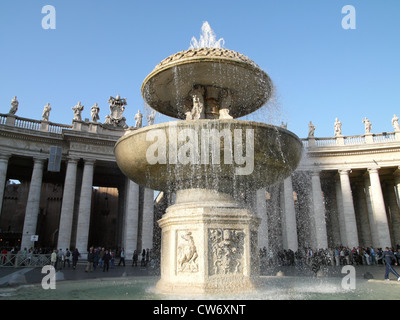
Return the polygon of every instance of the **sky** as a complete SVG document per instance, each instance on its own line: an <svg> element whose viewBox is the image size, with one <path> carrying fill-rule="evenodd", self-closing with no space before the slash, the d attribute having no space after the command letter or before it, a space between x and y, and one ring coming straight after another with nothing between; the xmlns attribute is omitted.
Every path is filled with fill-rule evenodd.
<svg viewBox="0 0 400 320"><path fill-rule="evenodd" d="M50 121L55 123L72 124L73 114L72 108L79 100L85 107L81 117L90 119L90 108L97 102L100 108L100 122L109 114L108 98L119 94L128 101L124 114L128 125L134 126L134 117L138 110L145 111L145 105L140 91L143 80L161 60L177 52L188 49L193 36L199 39L202 23L207 20L218 37L225 40L224 47L245 54L269 74L277 91L269 107L245 118L277 125L285 121L289 129L301 138L307 137L310 120L316 126L315 137L333 137L335 117L341 121L343 135L360 135L365 132L362 120L366 117L372 122L372 133L394 132L391 121L394 114L400 115L400 0L231 0L203 1L175 0L166 1L106 0L2 0L0 4L0 113L8 113L12 97L17 96L20 105L16 116L40 120L44 106L49 102L51 106ZM42 20L48 21L47 11L41 12L46 4L55 8L55 29L43 29ZM349 12L341 9L350 4L355 10L355 29L343 29L342 19L347 20ZM155 123L175 120L158 114Z"/></svg>

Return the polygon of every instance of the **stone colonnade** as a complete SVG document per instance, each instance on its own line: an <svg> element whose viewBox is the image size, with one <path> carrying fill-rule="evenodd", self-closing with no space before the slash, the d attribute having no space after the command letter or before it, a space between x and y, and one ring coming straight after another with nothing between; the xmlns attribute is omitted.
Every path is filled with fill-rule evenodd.
<svg viewBox="0 0 400 320"><path fill-rule="evenodd" d="M294 251L303 246L310 247L315 249L334 247L341 245L352 248L357 246L380 248L395 246L400 244L400 212L399 208L400 176L399 170L391 169L391 175L380 176L380 168L357 169L357 175L351 176L352 170L347 169L325 172L316 170L304 171L297 171L279 185L273 186L268 190L258 190L255 202L256 212L262 220L259 230L259 248L266 247L272 249L290 249Z"/></svg>
<svg viewBox="0 0 400 320"><path fill-rule="evenodd" d="M69 157L66 160L66 169L58 234L57 248L71 248L72 244L81 251L82 257L86 256L87 248L93 244L88 243L90 226L94 172L97 162L93 159L84 159L82 180L78 182L77 175L79 158ZM123 201L121 222L117 223L121 226L118 246L125 248L126 256L131 259L134 250L152 248L153 244L154 202L154 190L144 188L142 200L140 197L139 186L124 176L125 182L125 187L117 189L122 193L119 197L119 201ZM33 246L31 236L36 235L42 184L47 158L33 158L33 168L31 178L20 247L28 249ZM2 154L0 158L0 199L3 200L10 155ZM72 229L76 202L79 205L76 231ZM76 190L80 186L80 198L76 200ZM142 206L142 213L140 217L139 206ZM76 239L71 239L76 232Z"/></svg>

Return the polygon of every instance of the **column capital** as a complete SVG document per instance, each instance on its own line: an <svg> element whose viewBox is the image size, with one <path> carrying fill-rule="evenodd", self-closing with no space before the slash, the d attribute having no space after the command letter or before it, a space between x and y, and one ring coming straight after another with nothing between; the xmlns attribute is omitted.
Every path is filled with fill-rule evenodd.
<svg viewBox="0 0 400 320"><path fill-rule="evenodd" d="M84 160L84 164L87 165L93 165L91 166L95 165L96 161L96 159L92 159L89 158L85 159Z"/></svg>
<svg viewBox="0 0 400 320"><path fill-rule="evenodd" d="M350 169L338 169L338 173L341 175L348 175L353 171Z"/></svg>
<svg viewBox="0 0 400 320"><path fill-rule="evenodd" d="M9 153L3 153L1 154L0 155L0 161L8 161L11 156L11 154Z"/></svg>
<svg viewBox="0 0 400 320"><path fill-rule="evenodd" d="M374 167L370 168L367 168L367 171L369 174L374 173L378 173L380 168L381 167Z"/></svg>
<svg viewBox="0 0 400 320"><path fill-rule="evenodd" d="M399 166L394 170L393 175L396 176L400 177L400 166Z"/></svg>
<svg viewBox="0 0 400 320"><path fill-rule="evenodd" d="M67 158L68 163L75 163L79 162L80 158L79 157L69 156Z"/></svg>
<svg viewBox="0 0 400 320"><path fill-rule="evenodd" d="M319 177L322 170L315 168L310 171L310 172L312 176L317 176Z"/></svg>
<svg viewBox="0 0 400 320"><path fill-rule="evenodd" d="M48 158L40 157L35 157L37 156L33 157L33 162L36 163L43 164L47 159Z"/></svg>

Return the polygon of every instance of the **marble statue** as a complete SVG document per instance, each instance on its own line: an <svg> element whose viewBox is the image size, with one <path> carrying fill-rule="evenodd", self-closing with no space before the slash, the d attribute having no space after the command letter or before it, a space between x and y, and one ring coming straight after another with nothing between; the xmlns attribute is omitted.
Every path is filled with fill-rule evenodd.
<svg viewBox="0 0 400 320"><path fill-rule="evenodd" d="M310 121L309 126L309 130L308 137L314 137L314 135L316 127L312 124L312 121Z"/></svg>
<svg viewBox="0 0 400 320"><path fill-rule="evenodd" d="M134 120L135 118L135 128L139 129L140 128L142 127L142 123L143 115L140 111L139 109L137 115L136 113Z"/></svg>
<svg viewBox="0 0 400 320"><path fill-rule="evenodd" d="M74 111L74 116L73 120L78 121L82 121L81 114L84 108L85 107L81 105L81 101L79 101L78 104L73 107L72 106L73 113Z"/></svg>
<svg viewBox="0 0 400 320"><path fill-rule="evenodd" d="M281 123L280 127L285 128L283 129L287 129L287 123L284 123L282 120Z"/></svg>
<svg viewBox="0 0 400 320"><path fill-rule="evenodd" d="M193 107L191 112L193 121L194 120L203 119L205 119L205 107L204 98L205 90L204 86L196 85L190 93L191 96L193 100Z"/></svg>
<svg viewBox="0 0 400 320"><path fill-rule="evenodd" d="M149 126L154 124L155 119L156 115L156 111L155 110L151 110L153 111L146 117L147 119L148 124Z"/></svg>
<svg viewBox="0 0 400 320"><path fill-rule="evenodd" d="M18 101L16 96L15 95L11 102L11 107L9 113L10 114L15 115L18 109L19 103L19 101Z"/></svg>
<svg viewBox="0 0 400 320"><path fill-rule="evenodd" d="M42 120L45 121L49 121L49 117L51 109L50 104L51 103L47 103L47 104L48 105L44 106L44 109L42 115Z"/></svg>
<svg viewBox="0 0 400 320"><path fill-rule="evenodd" d="M108 126L119 127L125 129L128 127L126 123L125 124L126 118L122 116L125 109L125 105L127 105L126 98L121 98L119 94L114 98L111 95L109 100L108 101L110 110L110 114L106 116L106 120L104 124Z"/></svg>
<svg viewBox="0 0 400 320"><path fill-rule="evenodd" d="M183 105L183 109L185 116L185 120L193 120L192 111L192 101L190 100L185 100Z"/></svg>
<svg viewBox="0 0 400 320"><path fill-rule="evenodd" d="M370 121L365 117L365 118L362 122L364 123L365 127L365 134L367 134L371 133L372 125Z"/></svg>
<svg viewBox="0 0 400 320"><path fill-rule="evenodd" d="M338 120L338 118L336 118L334 126L334 132L335 136L341 136L342 134L342 125L341 121Z"/></svg>
<svg viewBox="0 0 400 320"><path fill-rule="evenodd" d="M91 121L97 123L98 120L100 119L99 114L100 108L99 108L97 103L95 103L91 108Z"/></svg>
<svg viewBox="0 0 400 320"><path fill-rule="evenodd" d="M232 102L232 96L231 92L225 89L221 91L221 105L219 111L219 119L233 119L233 118L229 113Z"/></svg>
<svg viewBox="0 0 400 320"><path fill-rule="evenodd" d="M400 132L399 118L394 114L393 118L392 119L392 125L395 130L395 132Z"/></svg>

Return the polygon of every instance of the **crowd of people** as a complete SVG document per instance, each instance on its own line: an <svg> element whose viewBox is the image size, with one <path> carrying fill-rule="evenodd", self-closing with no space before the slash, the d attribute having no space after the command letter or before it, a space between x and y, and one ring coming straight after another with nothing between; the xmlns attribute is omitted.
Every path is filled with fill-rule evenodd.
<svg viewBox="0 0 400 320"><path fill-rule="evenodd" d="M115 268L116 264L115 260L119 258L118 266L126 266L126 254L124 248L117 250L110 250L103 247L90 247L87 255L85 272L93 272L99 268L104 272L108 272L110 268ZM61 249L55 249L51 255L51 263L57 271L67 266L70 267L71 263L74 270L81 255L77 249L71 252L67 248L65 252ZM132 258L132 267L137 267L140 258L140 267L146 267L150 264L151 258L151 249L143 249L140 255L138 253L136 249L134 252Z"/></svg>
<svg viewBox="0 0 400 320"><path fill-rule="evenodd" d="M338 246L334 248L319 249L307 248L300 248L295 251L288 249L275 250L264 247L259 249L260 267L261 271L266 270L272 267L291 266L296 267L299 271L307 267L317 272L321 266L325 266L364 265L368 266L373 265L386 265L387 269L386 273L391 272L397 276L397 270L388 270L388 260L392 264L400 265L400 244L394 248L352 247ZM11 259L6 261L7 254L18 254L29 259L30 256L40 254L50 254L50 263L57 270L61 270L64 268L71 268L76 269L78 261L84 256L82 260L86 265L85 272L92 272L99 269L105 272L116 267L116 259L119 259L118 266L126 266L126 260L130 260L133 267L149 267L156 268L157 260L152 255L151 249L144 249L139 253L136 249L131 257L127 257L124 248L117 250L110 250L103 247L91 247L87 254L83 255L76 249L72 250L34 248L18 250L14 248L7 249L3 248L0 252L4 263L5 262L13 263ZM389 254L391 258L387 258Z"/></svg>
<svg viewBox="0 0 400 320"><path fill-rule="evenodd" d="M261 268L266 268L272 266L294 266L300 268L304 266L311 266L314 264L329 266L358 265L376 265L385 263L383 258L384 254L384 249L380 248L366 247L357 247L350 248L343 246L339 246L334 248L319 249L303 248L294 251L290 249L284 250L267 250L266 247L262 248L259 253ZM398 264L400 264L400 244L396 248L392 248L389 250L393 253Z"/></svg>
<svg viewBox="0 0 400 320"><path fill-rule="evenodd" d="M85 270L87 272L92 272L97 269L101 269L105 272L116 267L115 259L119 259L118 266L126 266L126 259L130 259L132 262L132 267L146 267L153 264L152 253L150 249L143 249L139 254L136 249L131 257L127 257L124 248L112 250L113 249L106 249L103 247L91 247L86 255L83 263L87 263ZM78 261L82 258L82 256L78 249L71 250L67 248L64 251L62 248L58 249L40 248L24 248L20 250L15 247L10 248L2 248L0 251L1 256L4 261L7 255L19 255L23 259L31 257L34 255L50 255L50 263L57 271L66 268L71 268L76 269Z"/></svg>

